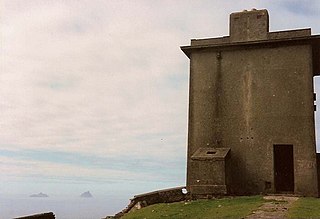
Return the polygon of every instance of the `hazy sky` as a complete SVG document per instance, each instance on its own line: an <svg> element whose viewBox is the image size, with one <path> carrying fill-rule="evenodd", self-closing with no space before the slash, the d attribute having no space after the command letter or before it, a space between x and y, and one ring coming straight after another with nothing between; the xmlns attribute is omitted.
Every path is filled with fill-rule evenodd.
<svg viewBox="0 0 320 219"><path fill-rule="evenodd" d="M34 192L79 194L89 189L92 193L113 192L131 195L152 190L181 185L185 184L189 60L181 51L179 46L189 44L191 38L201 38L228 35L229 13L237 11L266 8L270 11L270 31L299 28L311 27L313 34L320 34L320 0L271 0L265 1L241 0L196 0L192 1L180 0L125 0L2 0L0 4L0 71L0 194L35 193Z"/></svg>

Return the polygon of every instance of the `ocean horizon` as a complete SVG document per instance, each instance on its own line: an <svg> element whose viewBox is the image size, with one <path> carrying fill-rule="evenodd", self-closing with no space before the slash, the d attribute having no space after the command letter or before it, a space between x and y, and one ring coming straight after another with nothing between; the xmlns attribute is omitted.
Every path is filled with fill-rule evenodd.
<svg viewBox="0 0 320 219"><path fill-rule="evenodd" d="M125 208L129 202L128 198L127 201L124 197L108 196L95 196L91 198L82 198L79 196L69 196L65 197L61 196L37 197L30 197L30 195L14 195L2 196L1 194L0 201L0 219L7 219L48 212L53 212L57 219L99 219L105 217L109 215L113 215L118 212Z"/></svg>

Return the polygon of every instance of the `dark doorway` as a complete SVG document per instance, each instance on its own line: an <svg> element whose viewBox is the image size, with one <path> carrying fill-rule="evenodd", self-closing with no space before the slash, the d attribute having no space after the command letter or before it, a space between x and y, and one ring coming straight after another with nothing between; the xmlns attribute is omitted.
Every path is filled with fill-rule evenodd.
<svg viewBox="0 0 320 219"><path fill-rule="evenodd" d="M294 190L294 172L293 151L293 145L274 145L274 168L275 190L280 193L283 192L293 192Z"/></svg>

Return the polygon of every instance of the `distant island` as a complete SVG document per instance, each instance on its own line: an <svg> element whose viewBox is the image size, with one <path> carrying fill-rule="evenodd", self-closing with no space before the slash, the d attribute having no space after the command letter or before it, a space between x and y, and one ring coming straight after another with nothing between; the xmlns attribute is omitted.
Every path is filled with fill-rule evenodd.
<svg viewBox="0 0 320 219"><path fill-rule="evenodd" d="M42 198L50 197L48 195L41 192L37 194L33 194L29 196L31 197L35 197Z"/></svg>
<svg viewBox="0 0 320 219"><path fill-rule="evenodd" d="M80 195L80 197L85 198L92 198L93 197L91 193L88 191L83 193Z"/></svg>

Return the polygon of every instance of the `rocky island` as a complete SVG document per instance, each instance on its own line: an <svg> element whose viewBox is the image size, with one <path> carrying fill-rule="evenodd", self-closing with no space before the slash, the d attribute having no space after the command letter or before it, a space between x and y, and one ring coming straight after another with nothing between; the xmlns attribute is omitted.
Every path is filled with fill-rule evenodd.
<svg viewBox="0 0 320 219"><path fill-rule="evenodd" d="M82 198L92 198L93 197L91 193L89 192L91 191L88 191L83 193L79 196Z"/></svg>
<svg viewBox="0 0 320 219"><path fill-rule="evenodd" d="M37 194L33 194L29 196L31 197L43 198L50 197L48 195L41 192Z"/></svg>

